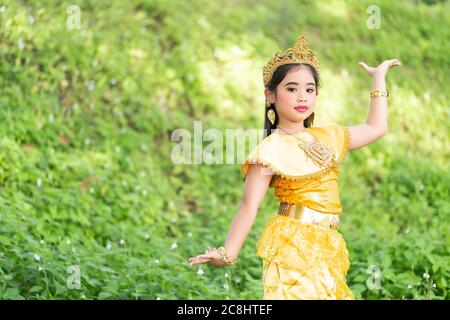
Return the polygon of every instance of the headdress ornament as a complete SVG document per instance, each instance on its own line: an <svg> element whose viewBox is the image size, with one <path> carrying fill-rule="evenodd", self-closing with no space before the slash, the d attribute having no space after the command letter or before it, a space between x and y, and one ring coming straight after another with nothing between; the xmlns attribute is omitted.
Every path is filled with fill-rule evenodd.
<svg viewBox="0 0 450 320"><path fill-rule="evenodd" d="M310 49L306 42L306 35L301 35L296 42L292 48L290 48L283 52L277 51L272 59L268 61L263 70L263 76L264 86L267 88L275 71L279 66L287 64L298 63L305 63L310 65L314 67L318 74L319 72L319 62L317 58L317 54Z"/></svg>

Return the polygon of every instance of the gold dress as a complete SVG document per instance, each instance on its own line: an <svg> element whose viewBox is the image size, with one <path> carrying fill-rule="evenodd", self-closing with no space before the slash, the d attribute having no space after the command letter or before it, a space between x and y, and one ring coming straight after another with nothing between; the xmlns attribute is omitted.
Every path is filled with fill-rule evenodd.
<svg viewBox="0 0 450 320"><path fill-rule="evenodd" d="M257 243L257 255L263 259L264 300L283 299L356 299L345 282L349 264L349 256L344 239L336 229L279 214L275 214L266 224ZM333 165L324 169L316 165L299 146L300 140L291 135L275 132L262 140L248 156L241 167L241 173L245 178L252 163L259 163L275 172L269 186L274 188L275 197L282 203L294 204L328 218L330 213L338 218L342 210L339 197L338 180L339 166L347 152L350 140L348 127L333 124L307 128L308 133L312 134L323 144L333 147ZM307 134L300 134L299 137L309 140Z"/></svg>

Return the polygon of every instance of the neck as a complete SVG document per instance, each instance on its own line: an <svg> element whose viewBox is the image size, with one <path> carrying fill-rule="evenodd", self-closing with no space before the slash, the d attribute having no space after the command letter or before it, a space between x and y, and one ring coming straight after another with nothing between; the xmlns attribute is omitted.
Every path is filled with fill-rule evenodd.
<svg viewBox="0 0 450 320"><path fill-rule="evenodd" d="M281 128L286 130L290 133L293 134L297 134L305 131L305 127L304 126L303 121L297 122L293 122L288 120L280 119L280 120L277 126L278 128L282 127Z"/></svg>

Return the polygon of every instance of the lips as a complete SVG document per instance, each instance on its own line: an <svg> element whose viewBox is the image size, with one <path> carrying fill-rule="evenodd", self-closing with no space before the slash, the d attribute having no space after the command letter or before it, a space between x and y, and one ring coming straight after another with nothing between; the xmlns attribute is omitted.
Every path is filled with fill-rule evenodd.
<svg viewBox="0 0 450 320"><path fill-rule="evenodd" d="M293 109L297 110L299 112L306 112L309 108L306 106L298 106Z"/></svg>

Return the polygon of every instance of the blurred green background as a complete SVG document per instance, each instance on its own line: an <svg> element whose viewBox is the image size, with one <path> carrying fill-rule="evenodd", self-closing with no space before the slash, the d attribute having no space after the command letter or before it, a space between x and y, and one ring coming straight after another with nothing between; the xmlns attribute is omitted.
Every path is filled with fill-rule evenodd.
<svg viewBox="0 0 450 320"><path fill-rule="evenodd" d="M366 122L372 81L357 63L361 60L372 66L392 57L400 60L403 65L388 72L387 86L391 93L389 101L389 132L380 141L348 154L340 170L340 187L343 210L341 229L350 253L351 266L346 280L358 299L448 299L450 278L449 133L448 77L450 64L448 1L377 1L381 15L381 29L367 28L369 1L275 1L271 0L209 1L48 1L3 1L0 10L0 299L262 299L262 263L254 252L258 236L278 205L270 188L240 254L238 266L227 268L187 265L187 258L223 244L244 189L238 165L173 165L171 133L178 128L193 130L194 121L202 121L203 130L210 128L263 128L264 100L261 69L277 50L288 49L303 32L320 59L322 88L317 103L316 124L336 123L349 126ZM381 275L379 288L373 288L374 270ZM80 270L80 283L73 286L74 270Z"/></svg>

